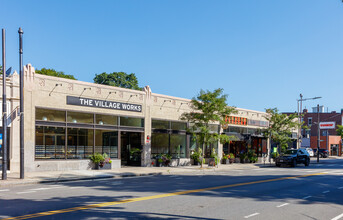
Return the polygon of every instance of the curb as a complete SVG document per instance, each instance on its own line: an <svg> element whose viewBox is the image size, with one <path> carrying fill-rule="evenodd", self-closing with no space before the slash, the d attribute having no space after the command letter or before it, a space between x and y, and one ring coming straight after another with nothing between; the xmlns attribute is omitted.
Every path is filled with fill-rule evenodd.
<svg viewBox="0 0 343 220"><path fill-rule="evenodd" d="M70 179L61 179L41 180L24 180L21 182L22 180L19 180L15 182L10 182L12 181L0 183L0 188L3 187L5 187L17 185L26 185L35 184L54 183L66 182L81 181L85 180L104 179L118 179L127 177L144 176L150 176L161 175L164 173L160 172L154 172L156 173L152 173L132 174L124 174L120 175L104 176L103 176L83 177Z"/></svg>

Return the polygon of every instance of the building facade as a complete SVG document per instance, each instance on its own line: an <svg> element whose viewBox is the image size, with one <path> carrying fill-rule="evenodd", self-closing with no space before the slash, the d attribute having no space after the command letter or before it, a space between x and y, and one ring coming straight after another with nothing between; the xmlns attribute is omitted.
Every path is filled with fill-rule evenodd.
<svg viewBox="0 0 343 220"><path fill-rule="evenodd" d="M188 123L179 119L182 113L191 111L189 99L175 97L153 93L149 86L144 87L143 91L133 90L79 81L36 74L34 68L29 64L24 67L24 127L25 171L80 170L93 168L88 156L96 152L108 154L112 160L112 168L116 169L124 165L133 166L152 166L158 154L168 154L175 158L173 165L190 165L190 156L198 144L191 134L187 133ZM220 158L223 153L233 153L237 155L252 148L260 156L267 151L267 139L263 137L262 130L267 127L268 123L264 117L266 113L257 111L236 108L237 113L228 117L228 126L224 129L218 124L212 124L212 131L236 137L233 141L227 144L214 143L206 149L206 156L210 153L211 149L215 148ZM10 128L9 149L9 168L15 172L19 172L19 124L18 117L13 120ZM19 107L19 78L17 74L12 74L8 88L10 112L14 112Z"/></svg>
<svg viewBox="0 0 343 220"><path fill-rule="evenodd" d="M313 112L308 112L308 110L304 108L303 115L303 122L305 126L302 130L302 140L301 147L310 147L314 149L318 147L318 120L319 124L325 122L335 122L335 128L325 129L320 129L319 138L320 136L320 149L328 149L330 156L341 156L342 152L342 142L341 137L337 135L337 125L342 125L343 110L340 112L333 111L331 112L324 112L324 108L322 107L318 111L316 107L311 111Z"/></svg>

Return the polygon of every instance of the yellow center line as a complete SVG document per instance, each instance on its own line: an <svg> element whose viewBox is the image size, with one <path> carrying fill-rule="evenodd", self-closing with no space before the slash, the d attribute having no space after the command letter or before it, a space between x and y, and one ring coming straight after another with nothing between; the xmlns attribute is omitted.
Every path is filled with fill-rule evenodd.
<svg viewBox="0 0 343 220"><path fill-rule="evenodd" d="M193 193L201 192L220 189L242 186L255 184L262 183L278 181L291 179L300 178L326 174L324 173L316 173L312 174L302 175L291 177L285 177L272 179L255 181L251 182L233 184L213 187L204 188L200 189L189 190L177 192L162 194L152 196L140 197L136 198L117 201L101 203L88 205L58 210L49 211L20 216L7 218L3 220L13 220L26 219L39 217L58 214L72 212L89 209L97 208L101 207L112 206L122 204L142 201L162 198Z"/></svg>

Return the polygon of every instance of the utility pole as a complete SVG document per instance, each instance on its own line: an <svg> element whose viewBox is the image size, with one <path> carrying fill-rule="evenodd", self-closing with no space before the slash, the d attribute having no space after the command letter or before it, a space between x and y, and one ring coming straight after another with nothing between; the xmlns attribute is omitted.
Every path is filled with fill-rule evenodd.
<svg viewBox="0 0 343 220"><path fill-rule="evenodd" d="M3 132L2 145L3 150L2 161L2 180L6 180L7 178L7 109L6 90L6 62L5 43L5 29L2 29L2 56L3 70L2 74L3 88L3 95L2 100L3 104L2 108L3 112L2 117L2 128Z"/></svg>
<svg viewBox="0 0 343 220"><path fill-rule="evenodd" d="M18 31L19 35L19 62L20 82L20 179L24 179L24 103L23 88L24 84L23 69L23 49L22 36L24 32L23 31L20 27Z"/></svg>
<svg viewBox="0 0 343 220"><path fill-rule="evenodd" d="M317 138L318 136L317 141L317 163L319 163L319 157L320 141L320 120L319 116L320 118L319 109L319 103L317 106L317 127L318 125L317 133L318 131Z"/></svg>

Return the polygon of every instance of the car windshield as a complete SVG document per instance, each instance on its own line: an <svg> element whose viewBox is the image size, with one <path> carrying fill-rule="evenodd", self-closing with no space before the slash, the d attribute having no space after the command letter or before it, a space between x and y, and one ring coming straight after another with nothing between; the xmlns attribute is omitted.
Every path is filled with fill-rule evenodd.
<svg viewBox="0 0 343 220"><path fill-rule="evenodd" d="M288 150L283 154L297 154L297 150L293 149L295 150Z"/></svg>

